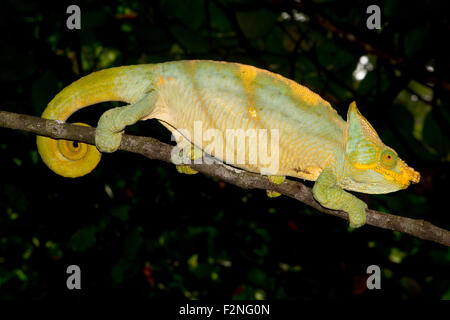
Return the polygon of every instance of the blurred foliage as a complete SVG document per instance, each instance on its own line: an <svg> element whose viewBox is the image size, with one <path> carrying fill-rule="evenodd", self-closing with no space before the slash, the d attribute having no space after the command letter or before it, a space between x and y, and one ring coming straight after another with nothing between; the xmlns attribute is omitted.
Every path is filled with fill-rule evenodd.
<svg viewBox="0 0 450 320"><path fill-rule="evenodd" d="M263 191L245 191L203 175L187 176L178 174L173 166L123 152L106 155L91 175L73 180L56 176L42 162L37 154L34 135L0 128L0 299L38 299L73 297L74 293L65 288L66 268L73 263L82 269L82 289L79 295L84 298L111 297L134 298L332 299L415 298L450 299L449 248L401 234L367 226L350 233L343 221L317 212L299 202L287 198L267 199ZM0 53L2 108L12 112L39 115L57 92L77 78L101 68L138 63L153 63L181 59L209 59L242 62L271 70L302 83L329 100L344 118L348 104L354 99L387 145L392 147L412 166L422 173L422 182L404 191L380 196L361 195L371 208L429 221L449 230L448 204L449 116L448 12L443 1L402 2L389 0L378 2L382 12L382 30L369 30L365 27L367 2L322 1L244 0L147 1L127 0L107 2L86 1L80 4L82 17L81 30L67 30L66 25L68 2L32 2L21 0L0 2L1 49ZM130 133L155 137L167 142L170 138L167 131L154 120L128 128ZM383 273L382 290L366 290L366 267L373 264L380 266ZM102 112L116 104L110 103L80 111L69 120L83 120L94 125ZM341 37L328 25L320 23L319 16L354 38ZM376 50L366 51L358 41L370 44Z"/></svg>

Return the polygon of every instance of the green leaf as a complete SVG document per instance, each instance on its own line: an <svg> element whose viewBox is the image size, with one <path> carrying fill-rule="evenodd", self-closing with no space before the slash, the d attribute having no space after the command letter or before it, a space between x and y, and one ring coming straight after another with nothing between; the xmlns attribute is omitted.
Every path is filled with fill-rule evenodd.
<svg viewBox="0 0 450 320"><path fill-rule="evenodd" d="M446 293L445 293L441 296L441 300L450 300L450 289L448 289Z"/></svg>
<svg viewBox="0 0 450 320"><path fill-rule="evenodd" d="M262 9L262 10L253 11L245 12L237 12L236 16L239 26L246 37L251 38L258 38L263 36L267 34L271 29L276 21L277 16L270 11Z"/></svg>
<svg viewBox="0 0 450 320"><path fill-rule="evenodd" d="M16 269L16 275L22 282L26 282L28 279L27 275L22 271L24 270Z"/></svg>
<svg viewBox="0 0 450 320"><path fill-rule="evenodd" d="M208 49L208 43L206 39L201 36L201 34L197 33L192 30L187 29L187 28L180 25L174 25L171 30L178 41L186 48L193 53L206 53Z"/></svg>
<svg viewBox="0 0 450 320"><path fill-rule="evenodd" d="M12 205L12 207L20 213L24 212L28 206L29 203L20 186L11 184L4 184L2 190L2 194L5 195Z"/></svg>
<svg viewBox="0 0 450 320"><path fill-rule="evenodd" d="M213 267L209 264L205 263L202 263L198 265L198 267L192 270L191 270L194 274L196 276L199 278L204 279L210 279L213 271Z"/></svg>
<svg viewBox="0 0 450 320"><path fill-rule="evenodd" d="M192 255L188 260L188 263L189 267L191 270L191 271L197 268L198 266L198 254L196 254Z"/></svg>
<svg viewBox="0 0 450 320"><path fill-rule="evenodd" d="M126 260L122 259L118 263L114 265L111 271L111 276L113 280L116 284L121 284L124 280L124 274L129 268L130 264Z"/></svg>
<svg viewBox="0 0 450 320"><path fill-rule="evenodd" d="M204 11L204 0L191 0L189 1L165 1L163 8L165 12L169 15L173 15L195 30L199 28L202 24L205 18Z"/></svg>
<svg viewBox="0 0 450 320"><path fill-rule="evenodd" d="M136 38L139 44L143 48L142 52L153 53L161 52L165 52L169 51L173 43L165 31L161 28L157 26L152 25L147 27L145 25L133 31L133 34Z"/></svg>
<svg viewBox="0 0 450 320"><path fill-rule="evenodd" d="M404 48L405 54L409 57L413 57L422 49L424 44L429 36L429 32L430 28L428 24L413 28L406 34L404 42Z"/></svg>
<svg viewBox="0 0 450 320"><path fill-rule="evenodd" d="M248 274L248 280L255 285L259 287L266 287L267 283L267 275L261 269L253 268Z"/></svg>
<svg viewBox="0 0 450 320"><path fill-rule="evenodd" d="M0 51L0 69L2 70L0 73L0 81L5 82L13 82L20 81L31 76L35 71L36 67L33 61L32 55L25 52L21 50L17 49L11 44L0 41L0 46L3 48Z"/></svg>
<svg viewBox="0 0 450 320"><path fill-rule="evenodd" d="M209 6L211 25L212 28L223 32L223 31L227 31L231 29L231 25L228 19L225 15L222 10L220 10L214 2L210 2Z"/></svg>
<svg viewBox="0 0 450 320"><path fill-rule="evenodd" d="M391 250L389 256L389 260L397 264L400 264L402 261L407 255L407 253L397 248L391 248Z"/></svg>
<svg viewBox="0 0 450 320"><path fill-rule="evenodd" d="M126 205L123 205L116 208L112 209L112 215L119 218L122 222L124 222L128 220L129 214L130 206Z"/></svg>
<svg viewBox="0 0 450 320"><path fill-rule="evenodd" d="M136 257L137 253L141 246L143 241L142 234L141 236L142 228L140 227L136 227L126 238L124 244L124 250L128 259L133 259Z"/></svg>
<svg viewBox="0 0 450 320"><path fill-rule="evenodd" d="M108 25L107 20L108 22L108 15L102 10L96 9L98 10L86 10L82 13L81 30L79 30L82 45L91 45L97 42L97 37L98 38L103 34L98 31Z"/></svg>
<svg viewBox="0 0 450 320"><path fill-rule="evenodd" d="M344 67L351 66L353 70L356 65L358 60L356 59L354 55L342 47L338 46L337 42L327 39L325 39L319 43L320 50L317 50L318 57L320 64L330 70L336 70ZM338 75L341 77L343 75Z"/></svg>
<svg viewBox="0 0 450 320"><path fill-rule="evenodd" d="M407 109L402 105L395 105L391 108L389 108L389 115L402 133L412 133L414 128L414 118L410 111Z"/></svg>
<svg viewBox="0 0 450 320"><path fill-rule="evenodd" d="M96 230L94 226L89 226L80 230L74 234L69 242L69 245L73 251L76 251L83 252L90 248L94 247L96 243Z"/></svg>
<svg viewBox="0 0 450 320"><path fill-rule="evenodd" d="M50 71L47 71L33 83L31 91L32 103L33 108L36 115L40 115L43 111L52 98L57 94L58 90L58 80L54 73Z"/></svg>
<svg viewBox="0 0 450 320"><path fill-rule="evenodd" d="M423 139L427 146L432 148L433 152L440 157L442 157L448 154L450 148L449 144L449 140L447 138L445 134L434 117L433 112L429 112L425 118L423 132Z"/></svg>

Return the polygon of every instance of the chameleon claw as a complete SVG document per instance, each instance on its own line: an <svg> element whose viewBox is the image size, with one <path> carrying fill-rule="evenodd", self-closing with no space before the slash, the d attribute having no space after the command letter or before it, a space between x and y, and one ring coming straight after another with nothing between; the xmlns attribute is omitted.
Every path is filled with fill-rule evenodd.
<svg viewBox="0 0 450 320"><path fill-rule="evenodd" d="M355 229L360 227L364 225L365 223L365 216L361 217L357 217L359 218L351 217L350 216L350 221L349 225L350 229Z"/></svg>
<svg viewBox="0 0 450 320"><path fill-rule="evenodd" d="M177 165L176 168L179 173L188 174L190 175L198 173L199 172L193 169L188 165Z"/></svg>
<svg viewBox="0 0 450 320"><path fill-rule="evenodd" d="M275 191L267 190L266 189L266 193L268 197L273 198L280 196L281 194Z"/></svg>
<svg viewBox="0 0 450 320"><path fill-rule="evenodd" d="M276 184L278 185L283 183L285 180L285 176L283 176L269 175L268 178L271 183ZM271 198L274 198L279 196L282 195L278 192L270 190L266 190L267 196Z"/></svg>
<svg viewBox="0 0 450 320"><path fill-rule="evenodd" d="M286 177L285 176L280 176L272 175L268 176L268 178L271 183L277 184L281 184L285 181Z"/></svg>
<svg viewBox="0 0 450 320"><path fill-rule="evenodd" d="M352 230L360 227L364 225L366 221L366 217L365 212L368 206L364 203L363 202L360 206L350 212L349 213L349 228Z"/></svg>

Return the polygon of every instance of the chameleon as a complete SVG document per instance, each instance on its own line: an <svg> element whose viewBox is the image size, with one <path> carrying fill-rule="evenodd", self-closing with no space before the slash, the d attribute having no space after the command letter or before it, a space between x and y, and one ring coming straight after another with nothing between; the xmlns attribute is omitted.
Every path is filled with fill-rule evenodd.
<svg viewBox="0 0 450 320"><path fill-rule="evenodd" d="M87 106L106 101L122 101L128 105L107 110L100 118L96 129L95 146L37 136L38 151L46 165L56 173L65 177L80 177L92 171L100 160L101 152L113 152L118 149L125 127L142 120L156 119L173 134L178 137L176 141L183 153L192 159L206 153L226 164L224 153L220 148L207 149L194 140L195 123L201 122L203 130L212 130L219 134L225 148L236 142L234 138L224 134L228 129L270 131L268 136L278 136L276 165L269 168L258 154L256 162L245 161L234 165L237 169L264 174L273 184L282 183L287 176L315 182L312 189L313 196L323 207L348 213L350 228L356 228L365 224L367 204L348 191L370 194L388 193L407 188L410 184L419 182L420 174L406 164L393 149L384 144L375 130L358 109L354 101L349 105L346 122L330 104L305 86L273 72L238 63L206 60L183 60L160 63L115 67L94 72L72 83L57 94L50 102L42 114L42 118L65 121L76 111ZM178 164L176 168L185 173L196 173L187 164ZM248 146L240 150L250 157ZM269 196L279 195L269 190Z"/></svg>

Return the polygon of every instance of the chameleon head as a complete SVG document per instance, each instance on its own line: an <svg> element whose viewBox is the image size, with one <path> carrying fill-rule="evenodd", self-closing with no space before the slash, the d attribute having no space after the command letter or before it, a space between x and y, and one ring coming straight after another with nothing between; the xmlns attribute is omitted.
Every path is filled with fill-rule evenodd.
<svg viewBox="0 0 450 320"><path fill-rule="evenodd" d="M383 143L374 129L366 119L361 114L357 108L354 101L350 105L347 117L347 124L345 142L345 157L343 169L346 179L340 182L341 186L346 189L360 192L376 194L393 192L398 190L407 188L411 183L418 183L420 180L420 174L406 164L397 154L394 150Z"/></svg>

